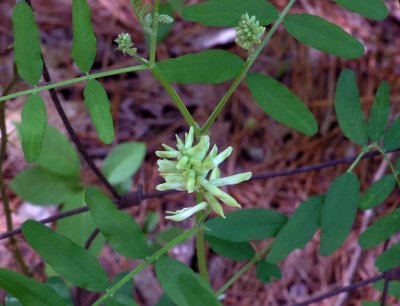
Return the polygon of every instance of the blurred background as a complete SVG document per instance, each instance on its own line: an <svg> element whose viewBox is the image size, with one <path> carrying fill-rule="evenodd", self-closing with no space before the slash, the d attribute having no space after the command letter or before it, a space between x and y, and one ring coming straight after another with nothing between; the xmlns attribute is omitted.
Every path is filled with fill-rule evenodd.
<svg viewBox="0 0 400 306"><path fill-rule="evenodd" d="M306 137L270 119L252 99L246 85L242 84L210 131L212 140L222 149L230 145L236 150L222 168L225 175L246 171L257 173L294 168L354 155L359 151L339 131L333 107L333 100L337 77L343 68L355 69L358 78L364 111L368 114L377 87L382 80L388 81L391 88L391 120L399 113L400 89L400 8L398 1L387 0L391 13L384 22L375 22L344 10L329 0L298 0L292 11L316 14L342 26L345 30L358 38L366 47L366 55L358 60L343 60L300 45L280 27L252 69L267 74L284 83L307 104L317 119L320 131L315 137ZM264 285L258 281L253 268L228 290L223 305L282 305L300 301L314 294L327 291L333 287L368 278L377 273L373 261L383 246L364 252L360 251L356 239L365 226L399 202L398 189L386 204L371 212L359 213L353 232L342 247L330 257L319 257L319 234L302 250L295 251L282 264L282 281ZM167 94L149 72L121 74L101 79L111 101L117 134L113 146L126 141L144 141L148 146L144 165L134 178L133 191L140 183L146 192L152 192L161 180L158 176L154 151L161 148L161 143L174 144L174 134L186 131L187 126ZM308 196L324 193L334 177L347 169L347 164L315 172L242 184L228 190L245 208L258 207L274 209L289 216ZM121 32L130 33L141 56L147 56L147 44L130 7L129 0L89 0L97 43L98 52L92 73L138 64L134 60L115 50L114 38ZM79 77L79 71L71 59L71 0L33 0L32 4L40 31L43 55L54 82ZM162 10L174 16L176 23L163 29L163 40L159 45L157 56L161 60L211 48L224 49L243 57L247 54L234 43L235 33L233 28L210 28L182 20L179 13L183 6L201 1L170 0L162 3ZM83 144L99 166L112 147L100 144L82 100L83 82L56 90L69 117ZM228 82L217 86L205 85L174 85L196 120L203 124L229 86ZM20 121L20 111L26 97L7 101L6 116L10 142L4 168L7 183L26 166L13 123ZM0 86L2 90L12 78L13 69L11 13L15 1L1 0L0 5ZM180 194L146 201L139 207L128 210L141 224L151 211L161 216L154 233L172 225L163 219L165 209L176 210L194 201L191 197ZM135 280L137 301L144 305L154 305L163 293L151 269L146 269ZM15 226L19 226L27 218L41 219L57 212L57 207L39 207L26 203L9 191ZM208 256L213 289L219 288L244 264L224 259L209 251ZM317 305L361 305L362 300L379 300L380 292L368 286L345 296L336 296ZM364 188L387 171L387 165L379 158L361 162L357 171ZM137 263L124 259L105 247L99 257L111 275L131 269ZM194 241L190 240L173 249L170 253L189 265L194 264ZM28 262L37 268L38 278L44 277L43 265L30 248L21 241L21 248ZM47 92L43 92L50 123L63 130L63 126ZM5 239L0 244L0 267L15 268ZM85 182L92 184L99 183L86 166L82 175ZM0 208L0 232L6 231L2 208ZM281 11L288 1L270 0ZM13 91L28 89L27 85L20 81ZM187 228L192 225L190 220L178 225ZM400 305L395 299L391 298L389 305ZM263 245L253 244L258 249Z"/></svg>

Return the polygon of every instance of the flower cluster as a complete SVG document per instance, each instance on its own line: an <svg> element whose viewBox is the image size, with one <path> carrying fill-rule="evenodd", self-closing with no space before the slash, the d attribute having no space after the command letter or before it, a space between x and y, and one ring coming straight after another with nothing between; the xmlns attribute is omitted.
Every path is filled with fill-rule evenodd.
<svg viewBox="0 0 400 306"><path fill-rule="evenodd" d="M153 15L151 14L147 14L144 18L143 26L144 30L147 34L151 35L153 31L152 27L153 19ZM170 24L174 22L174 19L170 16L166 14L160 14L158 17L158 21L161 23L166 24Z"/></svg>
<svg viewBox="0 0 400 306"><path fill-rule="evenodd" d="M198 192L203 194L206 201L200 203L193 207L172 212L166 211L171 215L165 218L175 221L182 221L197 212L204 209L209 205L218 215L224 217L223 209L219 201L229 206L241 208L234 198L219 188L223 186L237 184L251 178L251 172L242 173L220 179L220 173L219 166L233 151L231 146L218 154L218 149L215 144L208 154L210 146L210 139L208 135L201 136L198 143L194 146L194 129L190 128L189 133L185 133L185 141L176 135L177 142L176 149L164 144L162 145L166 151L157 151L156 155L162 159L158 160L158 170L160 174L165 180L165 182L157 186L157 190L162 191L172 189L190 192Z"/></svg>
<svg viewBox="0 0 400 306"><path fill-rule="evenodd" d="M133 48L133 42L132 42L130 34L126 33L120 33L117 38L114 40L118 45L117 49L124 53L125 54L133 55L137 53L137 49L135 48Z"/></svg>
<svg viewBox="0 0 400 306"><path fill-rule="evenodd" d="M246 13L241 16L238 27L236 27L236 37L235 42L244 49L248 50L252 50L254 45L261 43L261 37L265 31L265 27L259 25L259 21L257 20L255 16L250 16Z"/></svg>

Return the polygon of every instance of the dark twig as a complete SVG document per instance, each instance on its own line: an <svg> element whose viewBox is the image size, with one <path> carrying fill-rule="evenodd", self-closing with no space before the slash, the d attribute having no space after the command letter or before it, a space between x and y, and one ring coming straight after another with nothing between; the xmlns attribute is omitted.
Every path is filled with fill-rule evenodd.
<svg viewBox="0 0 400 306"><path fill-rule="evenodd" d="M385 276L384 274L380 274L378 275L370 278L350 285L348 286L334 289L328 292L311 298L307 300L300 303L290 304L292 306L306 306L315 303L319 302L326 299L337 295L344 292L350 292L356 290L369 284L374 283L384 278Z"/></svg>
<svg viewBox="0 0 400 306"><path fill-rule="evenodd" d="M391 279L390 271L386 271L384 274L384 282L383 291L382 293L380 305L383 306L385 306L388 294L389 285L390 277ZM385 242L382 253L386 251L389 246L390 242L390 239L389 239L385 241Z"/></svg>
<svg viewBox="0 0 400 306"><path fill-rule="evenodd" d="M120 197L118 193L97 167L80 141L69 120L62 106L55 89L51 89L49 90L51 98L62 121L71 139L74 143L83 158L90 168L98 178L103 185L107 188L114 198L119 199ZM43 65L43 78L45 82L50 83L52 82L52 80L45 61L42 55ZM32 7L31 1L27 0L27 3Z"/></svg>

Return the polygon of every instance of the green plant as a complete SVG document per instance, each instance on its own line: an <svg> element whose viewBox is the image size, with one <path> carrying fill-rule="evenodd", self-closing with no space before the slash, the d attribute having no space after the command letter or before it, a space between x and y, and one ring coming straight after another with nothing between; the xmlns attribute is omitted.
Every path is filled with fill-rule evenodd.
<svg viewBox="0 0 400 306"><path fill-rule="evenodd" d="M22 233L29 244L59 276L76 286L103 294L93 305L136 305L133 296L124 291L132 278L153 263L157 277L169 300L178 305L221 305L222 293L255 264L258 278L264 283L280 278L278 263L296 249L306 246L318 229L322 228L320 254L329 256L342 245L352 228L358 209L371 209L382 203L400 183L398 165L394 165L388 156L389 152L400 148L399 117L388 127L390 109L388 84L384 82L379 86L368 123L361 109L355 73L347 68L340 75L335 94L335 108L339 125L345 136L360 148L360 152L346 172L335 178L325 195L312 196L300 206L290 218L276 211L256 208L236 211L225 215L217 199L230 206L240 208L236 200L217 187L239 183L250 179L252 173L244 173L220 179L219 166L233 151L231 147L219 154L216 145L209 151L210 139L208 131L242 81L246 83L255 101L273 119L308 136L318 133L318 125L312 113L297 96L281 83L266 75L248 72L281 24L298 41L326 53L349 59L362 57L365 49L360 42L338 26L320 17L308 14L288 14L296 1L290 0L281 14L272 4L262 0L210 0L182 8L182 18L209 26L236 27L236 43L246 51L245 59L224 50L209 50L159 62L155 60L161 26L169 26L174 21L168 14L160 14L160 0L155 0L153 7L138 0L131 0L131 6L149 40L149 58L142 57L128 33L122 33L116 39L117 49L137 61L139 65L90 75L96 52L96 39L90 19L90 8L85 0L72 0L73 38L72 57L84 76L73 79L41 86L37 85L43 72L45 81L49 82L47 69L43 62L38 31L29 2L18 2L13 12L14 52L18 76L34 88L11 94L6 91L0 102L29 94L22 111L22 120L19 131L25 159L34 165L16 176L10 186L14 192L29 202L40 205L64 204L67 213L74 209L75 221L60 220L55 231L38 222L30 220L23 224ZM141 70L149 70L166 90L189 127L184 141L177 136L177 150L164 144L165 151L158 151L160 172L167 182L156 186L162 192L171 189L196 193L196 206L179 210L166 219L181 221L196 213L196 224L189 230L168 235L156 242L150 240L151 225L144 232L136 221L121 209L128 205L137 205L145 195L138 191L136 200L131 199L131 178L143 162L146 150L145 143L129 142L116 147L108 154L101 171L91 161L69 123L55 94L54 102L72 139L85 160L111 194L111 198L98 188L84 185L80 177L81 167L77 153L63 134L47 123L45 104L38 93L85 81L84 101L100 140L106 144L112 144L115 132L108 97L98 78ZM72 305L62 280L45 284L7 269L0 269L0 286L24 305ZM202 127L193 117L171 83L203 83L216 84L232 80L231 85ZM248 260L246 264L215 293L210 286L204 247L206 241L216 253L233 260ZM136 268L120 276L110 283L106 272L95 257L105 240L116 252L128 258L143 260ZM372 154L382 155L392 172L382 177L359 197L360 183L354 170L363 157ZM399 211L395 210L370 226L358 239L362 248L369 248L388 240L400 230ZM199 275L181 263L165 255L172 248L192 236L196 235L196 247ZM345 1L334 1L347 9L376 20L383 20L389 13L382 0L360 1L350 4ZM391 282L389 272L399 266L400 244L395 244L376 259L376 266L385 276L384 288ZM272 239L264 248L257 252L249 242ZM29 274L14 239L15 255L24 271ZM212 208L220 217L207 220ZM94 238L96 245L88 251ZM265 35L266 26L272 25ZM90 214L77 214L88 210ZM193 146L195 137L199 143Z"/></svg>

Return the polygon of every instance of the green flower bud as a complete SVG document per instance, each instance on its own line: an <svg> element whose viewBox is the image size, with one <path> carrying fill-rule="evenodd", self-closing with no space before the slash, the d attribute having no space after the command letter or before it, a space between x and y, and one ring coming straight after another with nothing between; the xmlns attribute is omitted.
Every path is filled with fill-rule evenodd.
<svg viewBox="0 0 400 306"><path fill-rule="evenodd" d="M174 19L170 16L166 14L160 14L159 17L159 22L162 23L166 24L170 24L174 22Z"/></svg>
<svg viewBox="0 0 400 306"><path fill-rule="evenodd" d="M133 42L132 42L130 34L126 33L122 33L118 35L118 37L114 40L118 45L117 50L119 50L125 54L133 55L137 53L137 49L135 48L133 48Z"/></svg>
<svg viewBox="0 0 400 306"><path fill-rule="evenodd" d="M238 27L236 27L236 37L235 42L244 49L249 50L253 50L254 45L261 43L261 37L265 31L265 27L259 25L259 21L257 20L255 16L250 16L246 13L241 16Z"/></svg>

